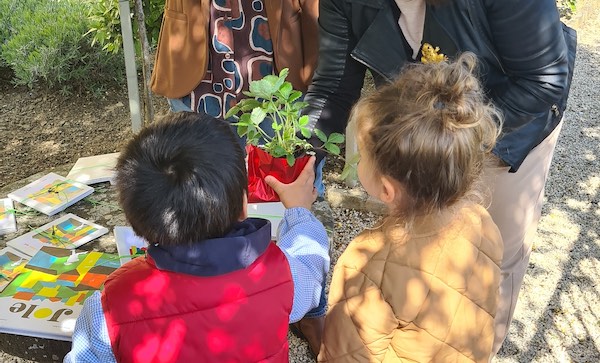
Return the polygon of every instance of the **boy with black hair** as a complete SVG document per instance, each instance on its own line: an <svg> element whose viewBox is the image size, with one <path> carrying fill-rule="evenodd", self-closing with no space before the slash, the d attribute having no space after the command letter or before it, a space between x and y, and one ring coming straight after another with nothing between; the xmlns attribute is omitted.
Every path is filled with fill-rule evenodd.
<svg viewBox="0 0 600 363"><path fill-rule="evenodd" d="M314 157L294 183L285 185L272 178L268 181L276 190L287 209L280 227L278 245L271 243L270 221L247 217L247 178L243 151L227 123L202 114L184 112L170 115L168 119L146 127L130 142L120 156L117 167L117 187L124 212L134 231L150 242L147 254L124 265L109 277L103 290L88 298L76 324L71 352L65 357L65 362L258 362L288 362L287 324L298 321L319 303L323 282L329 267L328 240L325 229L309 210L316 197L314 189Z"/></svg>

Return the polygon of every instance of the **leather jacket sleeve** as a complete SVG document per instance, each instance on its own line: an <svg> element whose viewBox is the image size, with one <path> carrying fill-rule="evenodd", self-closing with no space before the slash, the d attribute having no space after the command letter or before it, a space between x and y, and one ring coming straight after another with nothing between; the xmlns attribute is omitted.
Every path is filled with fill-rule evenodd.
<svg viewBox="0 0 600 363"><path fill-rule="evenodd" d="M530 1L506 0L485 0L485 13L489 26L489 30L495 50L491 50L497 55L504 73L509 77L506 84L490 89L490 96L502 111L505 117L503 131L509 132L541 117L546 117L552 106L560 100L566 88L568 75L567 50L559 17L554 0L534 0Z"/></svg>
<svg viewBox="0 0 600 363"><path fill-rule="evenodd" d="M352 58L350 54L356 44L356 40L352 35L350 27L350 15L345 12L343 0L321 0L319 8L319 62L305 98L309 105L303 112L310 115L311 127L315 127L328 134L332 132L344 133L350 110L355 101L359 98L364 79L366 67Z"/></svg>

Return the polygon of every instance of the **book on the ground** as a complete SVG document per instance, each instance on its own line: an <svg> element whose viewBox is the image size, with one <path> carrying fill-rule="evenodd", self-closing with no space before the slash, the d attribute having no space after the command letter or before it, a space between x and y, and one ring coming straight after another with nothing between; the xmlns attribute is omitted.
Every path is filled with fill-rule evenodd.
<svg viewBox="0 0 600 363"><path fill-rule="evenodd" d="M79 158L70 171L67 176L68 179L88 185L105 182L114 182L115 170L119 153L113 153Z"/></svg>
<svg viewBox="0 0 600 363"><path fill-rule="evenodd" d="M6 245L27 255L32 256L44 246L51 246L69 249L73 249L107 233L108 229L95 223L89 221L72 214L68 214L7 242Z"/></svg>
<svg viewBox="0 0 600 363"><path fill-rule="evenodd" d="M0 292L2 292L7 285L17 276L28 261L29 261L30 257L8 247L0 249Z"/></svg>
<svg viewBox="0 0 600 363"><path fill-rule="evenodd" d="M90 252L45 246L24 265L18 273L0 294L0 332L60 340L71 340L75 322L81 311L85 300L97 290L101 290L107 277L120 266L118 256L99 252Z"/></svg>
<svg viewBox="0 0 600 363"><path fill-rule="evenodd" d="M7 198L2 198L4 199L0 199L0 235L16 232L17 229L16 220L13 207L13 203L11 199Z"/></svg>
<svg viewBox="0 0 600 363"><path fill-rule="evenodd" d="M114 226L114 232L115 242L117 246L117 250L121 260L121 265L129 261L133 258L144 255L149 243L140 236L136 235L132 228L128 226Z"/></svg>
<svg viewBox="0 0 600 363"><path fill-rule="evenodd" d="M50 173L9 194L8 197L18 202L28 206L50 216L55 214L63 210L92 193L94 189L84 184L67 179L54 173Z"/></svg>
<svg viewBox="0 0 600 363"><path fill-rule="evenodd" d="M283 218L285 211L285 206L280 202L265 202L263 203L248 203L248 216L250 217L268 219L271 223L271 234L273 239L276 240L277 236L278 227Z"/></svg>

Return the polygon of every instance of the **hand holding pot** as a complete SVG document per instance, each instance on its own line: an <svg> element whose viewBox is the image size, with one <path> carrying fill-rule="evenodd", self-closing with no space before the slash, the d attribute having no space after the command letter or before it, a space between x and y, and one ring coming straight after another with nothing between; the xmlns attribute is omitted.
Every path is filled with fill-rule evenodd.
<svg viewBox="0 0 600 363"><path fill-rule="evenodd" d="M266 176L264 180L279 196L280 199L286 208L302 207L310 210L313 203L316 200L317 194L314 184L315 175L314 170L315 158L313 155L309 160L296 180L289 184L284 184L272 176Z"/></svg>

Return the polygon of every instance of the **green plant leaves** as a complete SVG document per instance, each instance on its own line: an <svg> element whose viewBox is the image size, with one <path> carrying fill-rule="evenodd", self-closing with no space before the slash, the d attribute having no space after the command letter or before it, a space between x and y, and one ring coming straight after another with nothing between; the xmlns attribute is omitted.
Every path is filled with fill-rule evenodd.
<svg viewBox="0 0 600 363"><path fill-rule="evenodd" d="M250 82L249 91L244 93L248 98L240 101L228 111L224 117L228 118L236 115L240 115L236 124L239 136L246 136L248 144L257 145L261 142L265 151L275 157L285 157L290 166L295 165L295 157L299 152L312 150L313 146L306 140L312 136L310 128L310 120L308 115L301 115L300 111L309 104L301 101L302 93L294 89L291 83L284 80L288 74L288 69L284 69L277 75L268 75L260 80ZM340 153L340 148L337 144L344 142L344 136L338 133L333 133L328 137L318 129L313 131L323 143L322 149L336 155ZM274 135L267 134L261 127L262 123L265 119L269 119Z"/></svg>
<svg viewBox="0 0 600 363"><path fill-rule="evenodd" d="M327 143L331 143L336 144L343 143L345 140L345 136L339 133L333 133L331 134L330 134L327 140Z"/></svg>
<svg viewBox="0 0 600 363"><path fill-rule="evenodd" d="M315 129L313 130L318 139L324 143L328 142L327 141L327 137L322 131L318 129Z"/></svg>
<svg viewBox="0 0 600 363"><path fill-rule="evenodd" d="M288 82L284 82L279 89L279 91L282 97L287 100L289 101L290 96L293 90L293 88L292 84Z"/></svg>
<svg viewBox="0 0 600 363"><path fill-rule="evenodd" d="M304 115L299 118L298 123L300 131L303 137L307 139L311 137L312 133L308 126L310 122L309 116L308 115Z"/></svg>
<svg viewBox="0 0 600 363"><path fill-rule="evenodd" d="M256 126L258 127L260 125L267 115L266 111L261 108L257 107L252 110L250 118L252 123Z"/></svg>
<svg viewBox="0 0 600 363"><path fill-rule="evenodd" d="M290 154L286 155L286 160L289 166L292 167L294 166L295 162L295 157L292 155L288 155Z"/></svg>
<svg viewBox="0 0 600 363"><path fill-rule="evenodd" d="M302 97L302 92L298 91L294 91L292 92L291 93L289 99L288 97L288 102L292 103L293 102L297 100ZM302 107L304 107L308 104L304 104L304 106Z"/></svg>
<svg viewBox="0 0 600 363"><path fill-rule="evenodd" d="M310 121L310 120L308 115L302 115L298 120L298 125L302 127L304 127L308 125Z"/></svg>
<svg viewBox="0 0 600 363"><path fill-rule="evenodd" d="M271 154L275 157L282 157L289 153L287 153L286 149L279 145L274 145L271 149Z"/></svg>
<svg viewBox="0 0 600 363"><path fill-rule="evenodd" d="M266 79L262 79L262 80L250 82L249 88L249 92L244 93L251 97L260 98L268 100L271 99L273 94L275 90L273 84Z"/></svg>
<svg viewBox="0 0 600 363"><path fill-rule="evenodd" d="M243 112L251 112L253 109L261 106L261 102L258 101L254 99L247 99L247 102L245 102L238 108Z"/></svg>
<svg viewBox="0 0 600 363"><path fill-rule="evenodd" d="M355 181L358 177L357 172L358 163L360 160L360 154L356 153L348 160L347 160L340 176L341 179L346 180L349 178Z"/></svg>
<svg viewBox="0 0 600 363"><path fill-rule="evenodd" d="M339 155L340 151L339 145L338 147L337 145L330 143L326 143L325 142L324 147L329 153L336 155Z"/></svg>
<svg viewBox="0 0 600 363"><path fill-rule="evenodd" d="M305 127L300 127L300 131L303 137L308 139L309 138L312 136L312 133L309 128Z"/></svg>

